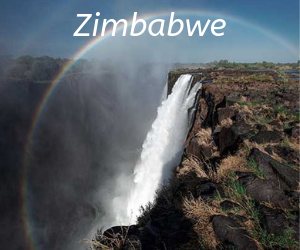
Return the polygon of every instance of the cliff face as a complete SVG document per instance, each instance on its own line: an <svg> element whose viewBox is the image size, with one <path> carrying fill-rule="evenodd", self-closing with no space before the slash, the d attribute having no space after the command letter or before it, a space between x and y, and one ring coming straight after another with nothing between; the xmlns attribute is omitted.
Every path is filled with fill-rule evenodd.
<svg viewBox="0 0 300 250"><path fill-rule="evenodd" d="M186 199L184 210L188 218L195 222L194 229L204 249L226 248L232 246L239 249L285 248L298 249L298 219L299 214L298 207L299 175L298 169L299 161L299 123L298 118L299 106L297 81L286 80L289 84L278 79L275 72L261 72L257 73L237 71L212 71L205 73L204 78L214 79L212 83L204 84L193 129L187 138L185 154L182 164L177 168L177 175L183 172L195 172L198 177L206 179L207 183L201 185L189 190L193 195Z"/></svg>
<svg viewBox="0 0 300 250"><path fill-rule="evenodd" d="M175 166L173 176L168 183L158 192L156 201L145 208L136 225L129 227L115 227L97 236L93 244L94 249L125 249L298 249L299 221L298 195L299 191L299 106L297 81L279 78L276 72L260 72L221 70L202 70L202 75L196 74L194 80L204 82L197 105L197 109L193 123L185 144L185 151L179 166ZM185 73L199 73L199 71L183 70L169 73L169 89L171 89L179 75Z"/></svg>

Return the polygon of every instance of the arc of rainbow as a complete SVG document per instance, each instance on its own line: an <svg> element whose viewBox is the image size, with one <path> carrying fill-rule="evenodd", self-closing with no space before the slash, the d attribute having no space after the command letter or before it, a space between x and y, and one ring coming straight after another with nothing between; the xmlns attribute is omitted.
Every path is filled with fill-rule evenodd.
<svg viewBox="0 0 300 250"><path fill-rule="evenodd" d="M23 229L25 233L25 236L28 249L32 250L36 250L32 229L30 223L30 216L28 206L27 193L28 189L27 176L27 172L28 156L30 152L33 137L40 120L45 107L55 88L60 82L62 78L66 75L79 58L80 59L96 45L110 38L113 32L113 27L106 31L105 36L96 36L73 55L73 59L69 61L52 81L45 93L36 111L28 134L24 152L21 181L21 189L22 215ZM217 12L190 10L174 10L176 18L177 15L184 16L194 15L199 16L210 16L219 18L222 17L225 21L228 20L239 24L262 33L285 47L293 54L298 54L298 50L292 46L289 42L264 27L253 24L243 19ZM151 13L139 16L137 19L143 19L147 21L158 17L169 16L172 11L162 11L160 12ZM116 32L118 32L124 28L124 23L118 25ZM132 24L133 19L127 19L127 28L129 28Z"/></svg>

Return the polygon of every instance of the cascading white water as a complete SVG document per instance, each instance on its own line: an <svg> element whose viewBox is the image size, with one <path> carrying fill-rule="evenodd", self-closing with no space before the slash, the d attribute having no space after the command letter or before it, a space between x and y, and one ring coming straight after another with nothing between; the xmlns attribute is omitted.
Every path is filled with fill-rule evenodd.
<svg viewBox="0 0 300 250"><path fill-rule="evenodd" d="M140 207L154 201L156 192L159 187L169 176L172 168L179 163L184 148L184 144L189 128L189 110L193 105L197 91L200 87L200 83L195 84L191 90L192 75L182 75L175 84L170 95L162 103L157 112L157 116L150 129L143 144L140 159L135 167L134 174L134 179L130 194L127 201L127 207L118 207L117 216L117 221L121 222L123 225L127 224L134 223L140 211Z"/></svg>

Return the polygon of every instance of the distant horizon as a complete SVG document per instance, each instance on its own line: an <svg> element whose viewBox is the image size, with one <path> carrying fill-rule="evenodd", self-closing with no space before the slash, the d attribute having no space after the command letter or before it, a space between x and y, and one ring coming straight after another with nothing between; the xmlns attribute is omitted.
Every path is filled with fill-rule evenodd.
<svg viewBox="0 0 300 250"><path fill-rule="evenodd" d="M21 57L28 56L35 58L49 57L54 59L71 60L76 60L75 58L67 57L53 56L44 54L38 55L34 55L26 54L20 55L0 54L0 59L6 57L11 58L15 60ZM208 64L218 62L222 60L227 60L226 58L220 58L222 59L218 59L210 61L187 62L182 61L166 62L145 61L142 63L146 64L150 63L167 64ZM292 62L294 61L281 62L267 61L261 60L263 61L253 61L249 62L245 61L232 61L228 60L229 64L230 63L247 64L263 63L264 62L268 63L281 64L299 64L300 59L297 60L299 61ZM103 62L106 60L102 60L95 58L81 58L78 60L86 60L91 62L95 61L99 62ZM117 62L121 62L123 61L119 61Z"/></svg>

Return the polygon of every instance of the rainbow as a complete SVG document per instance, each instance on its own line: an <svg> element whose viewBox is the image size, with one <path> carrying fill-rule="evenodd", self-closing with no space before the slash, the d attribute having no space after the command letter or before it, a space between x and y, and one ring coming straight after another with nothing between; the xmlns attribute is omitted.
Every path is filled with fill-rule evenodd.
<svg viewBox="0 0 300 250"><path fill-rule="evenodd" d="M103 42L111 37L113 30L112 28L106 31L105 36L96 36L73 55L73 59L69 61L52 81L48 88L47 88L35 113L33 119L27 138L24 151L22 169L21 184L20 182L21 192L21 203L22 201L21 215L27 247L26 249L35 250L37 249L37 243L34 237L32 224L30 218L30 211L28 197L28 186L27 173L29 165L29 160L28 158L30 153L34 135L49 100L56 87L70 70L78 59L82 58L84 55L97 45ZM219 18L221 17L226 21L228 20L239 24L259 32L282 45L292 53L298 55L298 49L293 47L289 42L276 34L265 28L236 17L217 12L188 10L175 10L175 16L207 16ZM162 11L160 12L150 13L137 17L148 21L157 18L170 16L171 11ZM123 23L118 26L117 33L125 27ZM132 19L127 19L127 28L132 25Z"/></svg>

